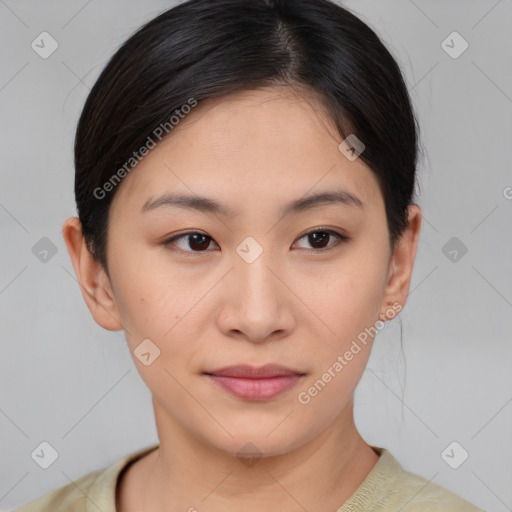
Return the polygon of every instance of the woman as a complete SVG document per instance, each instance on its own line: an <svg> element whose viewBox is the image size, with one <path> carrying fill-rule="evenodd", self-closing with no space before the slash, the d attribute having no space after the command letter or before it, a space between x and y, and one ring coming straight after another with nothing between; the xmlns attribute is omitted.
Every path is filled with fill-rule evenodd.
<svg viewBox="0 0 512 512"><path fill-rule="evenodd" d="M445 489L403 469L386 448L368 445L355 428L352 397L367 363L377 330L401 311L407 298L421 225L421 211L413 201L418 146L416 122L401 72L392 56L371 29L345 9L327 0L191 0L163 13L130 37L111 59L91 91L79 121L75 146L77 216L66 220L62 230L85 301L95 321L107 330L124 330L135 365L152 394L159 443L130 455L21 507L20 511L222 511L226 510L389 511L479 511L476 507Z"/></svg>

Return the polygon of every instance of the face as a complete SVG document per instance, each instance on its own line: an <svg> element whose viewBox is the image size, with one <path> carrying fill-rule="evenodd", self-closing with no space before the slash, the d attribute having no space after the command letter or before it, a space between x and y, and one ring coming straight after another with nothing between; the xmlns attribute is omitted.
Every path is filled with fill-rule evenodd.
<svg viewBox="0 0 512 512"><path fill-rule="evenodd" d="M391 256L383 198L374 175L361 159L349 160L337 148L341 141L316 104L287 90L260 89L201 104L169 136L149 152L119 186L110 211L107 257L113 306L124 328L137 369L152 394L161 418L210 445L233 455L249 441L267 455L285 453L316 437L345 414L368 359L378 317L392 307L388 290ZM290 377L277 377L250 384L247 380L213 378L205 373L235 365L261 366L274 363L296 372ZM196 201L171 202L170 194L188 196ZM304 201L316 194L332 194L330 200ZM230 392L221 384L231 382L237 389Z"/></svg>

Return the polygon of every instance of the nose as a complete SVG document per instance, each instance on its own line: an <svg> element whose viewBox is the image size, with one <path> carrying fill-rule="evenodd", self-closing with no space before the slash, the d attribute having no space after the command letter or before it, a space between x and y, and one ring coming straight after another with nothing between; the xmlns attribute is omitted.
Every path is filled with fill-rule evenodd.
<svg viewBox="0 0 512 512"><path fill-rule="evenodd" d="M287 277L283 269L279 270L264 251L252 264L245 261L236 254L234 260L234 265L224 284L226 292L222 294L222 304L218 310L216 319L219 329L227 336L259 343L271 339L279 339L290 334L295 326L296 319L293 313L293 304L294 294L290 291Z"/></svg>

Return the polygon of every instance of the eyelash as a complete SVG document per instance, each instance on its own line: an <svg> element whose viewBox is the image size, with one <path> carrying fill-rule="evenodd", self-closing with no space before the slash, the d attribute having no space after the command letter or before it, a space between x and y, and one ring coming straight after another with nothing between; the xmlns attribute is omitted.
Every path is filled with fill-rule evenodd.
<svg viewBox="0 0 512 512"><path fill-rule="evenodd" d="M336 238L338 242L328 245L327 248L315 249L303 249L308 252L319 253L323 253L331 250L337 247L342 243L350 241L350 237L333 230L325 228L316 228L303 234L298 240L300 240L312 234L319 233L325 233ZM210 236L199 231L190 231L172 237L162 242L162 245L174 251L185 253L188 255L205 253L206 252L211 252L207 250L200 251L186 250L170 247L174 243L178 240L183 239L196 234L201 235L213 242L213 240Z"/></svg>

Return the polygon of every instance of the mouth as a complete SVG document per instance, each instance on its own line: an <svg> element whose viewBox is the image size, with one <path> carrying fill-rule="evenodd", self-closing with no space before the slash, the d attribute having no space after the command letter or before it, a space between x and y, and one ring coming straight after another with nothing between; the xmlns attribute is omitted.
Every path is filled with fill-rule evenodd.
<svg viewBox="0 0 512 512"><path fill-rule="evenodd" d="M260 367L255 367L247 365L238 365L210 371L204 373L208 378L222 389L239 398L255 401L262 401L271 399L289 390L297 384L306 374L303 372L277 365L270 364Z"/></svg>

